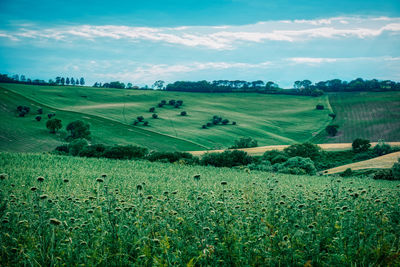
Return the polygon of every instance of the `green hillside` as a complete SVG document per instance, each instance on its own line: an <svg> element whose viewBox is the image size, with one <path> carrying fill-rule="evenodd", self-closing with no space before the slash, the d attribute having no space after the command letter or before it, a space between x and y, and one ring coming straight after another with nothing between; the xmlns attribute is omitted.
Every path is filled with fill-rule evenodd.
<svg viewBox="0 0 400 267"><path fill-rule="evenodd" d="M150 126L139 126L133 128L148 130L191 141L209 148L226 148L233 144L234 140L242 136L249 136L258 140L259 145L269 145L288 144L307 141L324 128L330 120L328 115L331 111L327 109L320 111L315 109L316 104L320 103L329 107L327 96L316 98L299 96L277 95L267 95L251 93L215 93L211 94L156 91L145 91L121 89L96 88L88 87L34 86L15 84L4 84L3 86L26 97L54 108L102 117L127 125L131 125L135 118L141 115L149 122ZM201 130L202 125L210 121L214 114L238 123L235 125L221 125ZM178 109L167 105L162 108L158 108L157 103L164 99L167 103L170 99L183 100L184 105ZM155 107L159 118L155 119L150 118L152 114L148 111L150 107ZM187 112L188 116L178 116L182 110ZM142 144L146 146L146 141Z"/></svg>
<svg viewBox="0 0 400 267"><path fill-rule="evenodd" d="M336 124L340 126L337 136L333 137L328 137L324 132L314 139L315 142L324 143L342 143L351 142L357 138L364 138L373 141L377 141L381 139L385 141L400 141L400 92L350 92L348 93L329 93L329 100L336 117L332 124Z"/></svg>
<svg viewBox="0 0 400 267"><path fill-rule="evenodd" d="M0 210L0 262L2 266L28 265L49 266L158 266L163 265L192 266L356 266L371 263L377 266L399 266L399 196L398 182L356 178L336 179L318 176L296 176L253 171L249 173L235 169L117 160L79 158L41 154L0 153L1 172L0 187L0 203L5 203ZM199 181L192 177L200 174ZM44 177L41 183L37 176Z"/></svg>
<svg viewBox="0 0 400 267"><path fill-rule="evenodd" d="M165 150L169 151L174 150L187 150L191 148L195 150L203 149L205 148L190 142L147 131L118 122L91 115L74 112L64 111L48 107L13 92L0 87L0 151L12 151L29 152L48 151L63 143L66 135L65 126L70 122L79 119L89 122L91 126L92 140L94 143L115 144L120 144L125 145L129 144L144 145L150 149ZM61 119L63 124L63 130L56 134L50 134L46 127L47 113L56 113L56 118ZM24 117L17 117L16 107L20 105L31 107L31 112ZM37 108L43 108L42 120L39 122L35 120Z"/></svg>

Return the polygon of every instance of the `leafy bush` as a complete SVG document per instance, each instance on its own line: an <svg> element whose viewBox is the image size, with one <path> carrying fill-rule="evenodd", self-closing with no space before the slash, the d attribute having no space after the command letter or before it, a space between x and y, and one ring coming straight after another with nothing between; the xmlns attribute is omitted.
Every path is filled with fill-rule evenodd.
<svg viewBox="0 0 400 267"><path fill-rule="evenodd" d="M380 180L393 180L394 178L393 174L391 169L382 169L380 170L379 170L374 174L373 179Z"/></svg>
<svg viewBox="0 0 400 267"><path fill-rule="evenodd" d="M400 180L400 159L399 157L398 162L394 163L394 165L393 165L391 170L393 175L393 178L396 180Z"/></svg>
<svg viewBox="0 0 400 267"><path fill-rule="evenodd" d="M353 172L351 168L347 168L344 172L340 174L340 176L345 177L349 177L353 175Z"/></svg>
<svg viewBox="0 0 400 267"><path fill-rule="evenodd" d="M43 114L43 109L41 108L40 107L37 111L37 112L39 115Z"/></svg>
<svg viewBox="0 0 400 267"><path fill-rule="evenodd" d="M207 128L206 125L202 125L202 129L206 129Z"/></svg>
<svg viewBox="0 0 400 267"><path fill-rule="evenodd" d="M244 148L257 147L258 145L257 141L253 139L250 137L243 137L238 140L235 140L234 145L231 147L229 148L233 149Z"/></svg>
<svg viewBox="0 0 400 267"><path fill-rule="evenodd" d="M174 106L176 102L176 101L172 99L173 100L169 100L169 105Z"/></svg>
<svg viewBox="0 0 400 267"><path fill-rule="evenodd" d="M375 157L375 156L372 151L365 151L367 152L357 153L355 154L352 161L355 162L366 160L370 159Z"/></svg>
<svg viewBox="0 0 400 267"><path fill-rule="evenodd" d="M146 158L150 161L165 161L172 163L180 160L184 160L187 162L191 162L195 161L193 155L189 153L183 152L151 152Z"/></svg>
<svg viewBox="0 0 400 267"><path fill-rule="evenodd" d="M161 108L162 107L165 105L161 103L157 103L159 104L157 106Z"/></svg>
<svg viewBox="0 0 400 267"><path fill-rule="evenodd" d="M102 144L96 144L94 145L88 145L83 147L79 153L79 156L84 157L94 157L99 158L104 156L104 152L106 148L106 146Z"/></svg>
<svg viewBox="0 0 400 267"><path fill-rule="evenodd" d="M62 144L64 145L57 146L55 149L56 153L59 154L68 154L69 152L69 145L67 144Z"/></svg>
<svg viewBox="0 0 400 267"><path fill-rule="evenodd" d="M327 133L331 136L336 136L336 135L338 131L339 126L337 125L327 125L325 129Z"/></svg>
<svg viewBox="0 0 400 267"><path fill-rule="evenodd" d="M236 121L232 121L232 125L236 125L237 124Z"/></svg>
<svg viewBox="0 0 400 267"><path fill-rule="evenodd" d="M137 125L139 122L138 120L134 120L133 125Z"/></svg>
<svg viewBox="0 0 400 267"><path fill-rule="evenodd" d="M153 113L155 111L155 107L151 107L149 110L149 112Z"/></svg>
<svg viewBox="0 0 400 267"><path fill-rule="evenodd" d="M391 153L392 151L392 147L390 145L383 142L379 142L373 149L373 153L377 156L380 156Z"/></svg>
<svg viewBox="0 0 400 267"><path fill-rule="evenodd" d="M297 156L296 157L292 157L290 158L285 162L281 164L274 164L273 169L277 171L282 173L295 174L307 174L312 175L316 174L316 169L313 162L310 158L305 158Z"/></svg>
<svg viewBox="0 0 400 267"><path fill-rule="evenodd" d="M137 119L140 123L141 122L144 120L144 117L142 116L138 116Z"/></svg>
<svg viewBox="0 0 400 267"><path fill-rule="evenodd" d="M222 153L208 153L203 156L200 162L201 165L209 165L217 167L225 167L244 166L250 164L252 161L252 157L249 156L246 152L237 150L232 150L234 151L225 151Z"/></svg>
<svg viewBox="0 0 400 267"><path fill-rule="evenodd" d="M50 133L57 133L55 132L62 128L62 124L61 120L57 119L51 119L46 122L46 126L50 131Z"/></svg>
<svg viewBox="0 0 400 267"><path fill-rule="evenodd" d="M263 155L263 159L268 161L273 165L277 163L281 163L286 162L289 157L284 153L286 152L276 150L272 150L270 151L266 151Z"/></svg>
<svg viewBox="0 0 400 267"><path fill-rule="evenodd" d="M305 158L309 158L313 160L317 159L320 155L321 151L321 148L317 145L307 142L306 143L298 144L294 144L284 149L285 154L286 154L290 157L295 157L297 156Z"/></svg>
<svg viewBox="0 0 400 267"><path fill-rule="evenodd" d="M336 114L334 113L330 113L329 116L333 119L337 118L336 117Z"/></svg>
<svg viewBox="0 0 400 267"><path fill-rule="evenodd" d="M144 121L143 124L144 126L148 126L149 124L149 122L148 121Z"/></svg>
<svg viewBox="0 0 400 267"><path fill-rule="evenodd" d="M146 148L137 146L127 145L129 146L119 146L107 147L104 152L104 157L112 159L125 159L144 158L148 150Z"/></svg>
<svg viewBox="0 0 400 267"><path fill-rule="evenodd" d="M227 119L223 119L222 122L223 125L227 125L229 122L229 120Z"/></svg>
<svg viewBox="0 0 400 267"><path fill-rule="evenodd" d="M91 135L90 129L90 125L80 120L76 120L68 124L66 128L70 133L71 134L67 137L67 141L69 141L75 139L82 139L82 138L90 140L90 133Z"/></svg>
<svg viewBox="0 0 400 267"><path fill-rule="evenodd" d="M251 170L265 171L269 172L272 171L272 165L270 161L265 160L258 163L252 163L246 166Z"/></svg>
<svg viewBox="0 0 400 267"><path fill-rule="evenodd" d="M185 111L183 111L179 114L182 116L186 116L187 114L187 112Z"/></svg>
<svg viewBox="0 0 400 267"><path fill-rule="evenodd" d="M177 100L176 103L180 106L184 105L183 104L183 100Z"/></svg>
<svg viewBox="0 0 400 267"><path fill-rule="evenodd" d="M358 138L354 140L352 144L352 148L355 153L366 152L371 146L370 141L368 139L364 139Z"/></svg>
<svg viewBox="0 0 400 267"><path fill-rule="evenodd" d="M37 116L34 118L38 121L41 121L42 117L41 116Z"/></svg>
<svg viewBox="0 0 400 267"><path fill-rule="evenodd" d="M165 100L161 100L160 104L161 103L163 105L164 105L168 102Z"/></svg>
<svg viewBox="0 0 400 267"><path fill-rule="evenodd" d="M69 154L73 156L78 156L81 151L84 147L88 146L88 143L86 139L74 139L68 146Z"/></svg>
<svg viewBox="0 0 400 267"><path fill-rule="evenodd" d="M153 113L152 116L153 119L157 119L158 117L159 116L155 113Z"/></svg>
<svg viewBox="0 0 400 267"><path fill-rule="evenodd" d="M317 104L316 107L317 110L323 110L324 108L325 107L321 104Z"/></svg>

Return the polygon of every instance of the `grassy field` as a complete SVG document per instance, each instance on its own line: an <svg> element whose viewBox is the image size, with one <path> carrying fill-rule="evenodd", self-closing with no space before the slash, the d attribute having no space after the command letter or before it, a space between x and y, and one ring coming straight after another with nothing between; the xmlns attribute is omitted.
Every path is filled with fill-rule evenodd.
<svg viewBox="0 0 400 267"><path fill-rule="evenodd" d="M332 123L340 126L337 136L328 138L324 132L313 139L314 142L321 143L338 143L351 142L357 138L364 138L373 141L377 141L382 138L385 141L400 141L400 92L353 92L351 93L330 93L329 96L330 103L337 116Z"/></svg>
<svg viewBox="0 0 400 267"><path fill-rule="evenodd" d="M20 154L0 153L1 174L0 241L0 265L67 266L163 266L168 265L207 266L340 266L399 266L400 234L400 193L399 182L352 178L341 179L318 176L301 176L281 175L262 172L248 172L232 169L130 161L66 157L41 154ZM193 179L199 173L200 180Z"/></svg>
<svg viewBox="0 0 400 267"><path fill-rule="evenodd" d="M48 107L13 92L0 87L0 151L29 152L48 151L53 150L56 146L65 142L66 131L65 126L70 122L79 119L89 122L91 126L91 130L94 143L102 143L112 145L117 144L128 145L126 144L146 145L149 149L165 150L169 151L174 150L186 150L190 148L194 150L203 149L205 148L187 141L147 131L121 123L103 118L91 115L74 112L64 111ZM61 119L64 127L63 130L56 134L50 134L46 127L47 113L57 113L56 118ZM31 107L31 112L24 117L19 117L15 108L20 105ZM38 108L43 108L42 120L38 123L35 119Z"/></svg>
<svg viewBox="0 0 400 267"><path fill-rule="evenodd" d="M102 117L130 126L136 117L141 115L151 123L149 127L142 126L136 127L191 141L209 148L226 148L233 145L234 140L244 136L250 136L258 140L259 145L271 145L290 144L309 140L326 126L330 120L328 114L332 111L328 109L320 111L315 109L316 104L320 103L329 108L328 98L324 96L319 98L297 96L250 94L222 94L218 93L212 94L129 90L83 87L71 87L31 86L15 84L3 84L2 86L36 101L54 108ZM215 115L237 122L237 125L214 126L208 129L201 129L202 125L209 121ZM163 99L168 101L172 99L184 101L184 105L178 109L168 106L158 109L157 104ZM159 119L152 119L148 108L155 106ZM189 115L184 117L179 115L184 109Z"/></svg>
<svg viewBox="0 0 400 267"><path fill-rule="evenodd" d="M327 170L323 173L327 175L331 174L344 172L347 168L351 168L353 170L377 169L384 168L391 168L395 162L397 162L400 157L400 152L395 152L386 155L371 159L355 163L345 165L330 169Z"/></svg>

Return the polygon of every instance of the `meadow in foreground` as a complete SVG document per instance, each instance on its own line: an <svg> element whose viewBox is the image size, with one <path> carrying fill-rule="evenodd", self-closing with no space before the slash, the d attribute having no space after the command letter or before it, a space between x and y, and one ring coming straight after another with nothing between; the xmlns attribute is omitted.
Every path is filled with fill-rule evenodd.
<svg viewBox="0 0 400 267"><path fill-rule="evenodd" d="M0 153L1 191L0 219L0 265L57 266L121 266L208 265L212 266L223 265L229 266L246 265L336 266L341 265L375 266L400 265L400 190L398 182L353 178L335 178L312 176L294 176L244 170L159 163L78 158L43 154L22 154Z"/></svg>

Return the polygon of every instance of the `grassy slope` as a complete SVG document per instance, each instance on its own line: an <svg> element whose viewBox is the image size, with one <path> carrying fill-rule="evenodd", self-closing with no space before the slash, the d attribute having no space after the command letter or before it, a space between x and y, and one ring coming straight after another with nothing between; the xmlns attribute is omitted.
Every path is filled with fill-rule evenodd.
<svg viewBox="0 0 400 267"><path fill-rule="evenodd" d="M365 138L375 142L381 139L388 141L400 141L400 92L373 92L369 93L361 92L353 92L351 93L333 93L329 94L329 98L332 108L337 115L336 119L332 123L340 126L338 135L334 137L329 137L323 132L312 140L315 142L320 143L336 143L351 142L357 138Z"/></svg>
<svg viewBox="0 0 400 267"><path fill-rule="evenodd" d="M56 135L50 134L46 128L47 114L55 112L57 118L61 119L64 127L70 122L79 119L87 121L91 124L91 130L94 143L115 144L132 144L143 145L151 149L166 150L187 150L190 148L196 150L204 148L195 144L185 141L151 132L99 117L73 112L63 111L47 107L6 89L0 88L0 151L16 151L27 152L48 151L53 149L64 141L66 132L62 131ZM24 118L17 117L16 107L20 105L30 106L31 112ZM40 122L35 121L36 114L36 110L40 107L44 108L44 113Z"/></svg>
<svg viewBox="0 0 400 267"><path fill-rule="evenodd" d="M191 261L200 266L228 265L233 266L284 266L325 265L329 266L362 265L366 262L378 266L396 266L400 263L398 257L400 228L398 222L399 182L377 181L370 179L347 178L337 181L326 177L295 176L260 172L246 172L232 169L130 161L65 157L51 155L0 153L0 172L9 174L9 178L0 182L4 199L8 203L1 219L10 221L0 224L0 256L5 266L30 265L34 262L41 266L62 265L117 265L122 266L185 265ZM53 226L49 224L50 217L61 221L63 225ZM107 173L104 183L95 183L102 173ZM201 181L194 181L193 174L201 174ZM46 179L42 184L35 180L39 175ZM33 186L40 188L34 193L29 190ZM37 199L40 194L47 196L45 200ZM136 190L138 184L143 185L143 191ZM142 192L144 196L153 195L150 200L141 196ZM227 181L227 186L221 186L221 181ZM17 253L10 252L15 246ZM124 210L118 213L117 207Z"/></svg>
<svg viewBox="0 0 400 267"><path fill-rule="evenodd" d="M375 169L382 168L391 168L395 162L397 162L400 157L400 152L395 152L386 155L371 159L363 161L345 165L326 170L324 173L325 175L344 172L347 168L351 168L353 170Z"/></svg>
<svg viewBox="0 0 400 267"><path fill-rule="evenodd" d="M289 144L308 140L326 126L329 121L329 110L317 111L314 106L319 103L329 106L326 96L318 98L278 95L244 94L213 94L123 90L85 87L66 87L30 86L9 84L4 86L25 96L50 106L104 117L130 125L137 116L142 115L150 122L150 127L144 128L157 132L183 138L203 145L209 148L225 148L233 144L233 140L243 136L250 136L258 140L259 145ZM156 112L160 118L156 120L152 119L148 109L163 99L168 100L172 99L184 101L184 106L179 109L170 107L156 108ZM201 125L210 120L213 115L218 115L233 121L237 121L237 126L230 125L213 127L209 129L201 129ZM189 113L187 117L178 116L183 109Z"/></svg>

